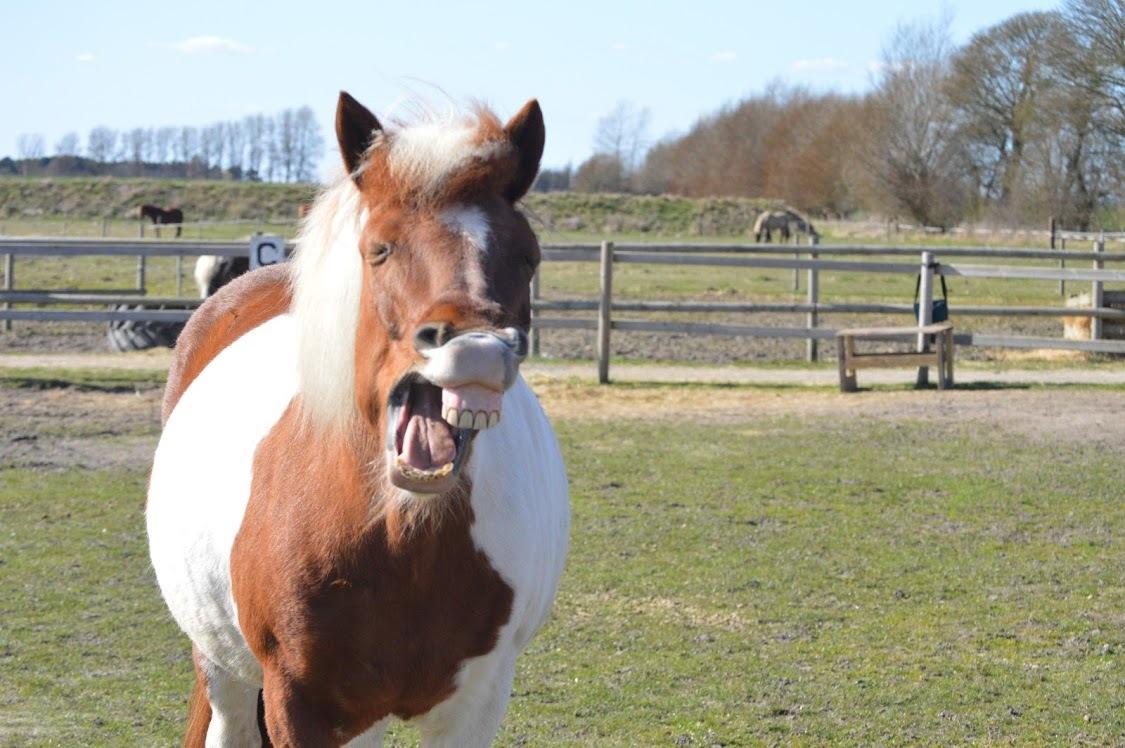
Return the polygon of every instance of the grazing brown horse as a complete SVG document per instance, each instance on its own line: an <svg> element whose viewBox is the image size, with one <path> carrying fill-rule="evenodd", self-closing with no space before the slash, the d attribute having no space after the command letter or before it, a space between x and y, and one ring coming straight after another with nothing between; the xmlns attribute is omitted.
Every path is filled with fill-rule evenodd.
<svg viewBox="0 0 1125 748"><path fill-rule="evenodd" d="M149 218L157 228L155 229L157 237L161 236L159 226L165 224L174 224L176 227L176 238L180 237L182 232L183 217L183 213L181 209L176 207L164 208L149 204L143 204L138 207L139 218Z"/></svg>
<svg viewBox="0 0 1125 748"><path fill-rule="evenodd" d="M249 272L218 291L194 313L178 343L164 399L164 426L151 473L146 516L151 556L161 590L174 618L192 640L197 679L185 742L189 745L258 745L263 738L282 746L378 745L391 716L415 722L427 746L483 746L491 742L506 712L518 655L548 616L565 559L569 523L568 488L558 443L537 400L519 373L530 319L529 282L539 262L539 243L516 204L533 183L545 140L540 106L531 100L505 125L486 109L468 116L386 128L358 102L341 92L335 128L348 176L322 193L304 224L293 261Z"/></svg>

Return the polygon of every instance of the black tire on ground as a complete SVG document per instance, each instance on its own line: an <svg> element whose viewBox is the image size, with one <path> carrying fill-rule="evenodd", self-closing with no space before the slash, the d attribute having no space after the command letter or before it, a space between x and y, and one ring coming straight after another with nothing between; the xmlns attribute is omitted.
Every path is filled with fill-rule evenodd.
<svg viewBox="0 0 1125 748"><path fill-rule="evenodd" d="M110 321L107 330L107 340L112 351L123 352L142 350L158 347L173 347L185 323L177 322L122 320ZM140 310L146 308L142 306L121 305L114 308L121 311Z"/></svg>

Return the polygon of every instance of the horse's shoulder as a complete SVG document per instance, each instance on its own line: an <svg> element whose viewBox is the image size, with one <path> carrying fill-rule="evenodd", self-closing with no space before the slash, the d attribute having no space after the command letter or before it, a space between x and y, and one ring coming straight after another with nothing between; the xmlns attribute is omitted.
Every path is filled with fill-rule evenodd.
<svg viewBox="0 0 1125 748"><path fill-rule="evenodd" d="M170 368L162 406L162 422L166 422L181 396L200 373L220 352L244 334L272 318L285 313L291 305L290 272L288 264L279 264L253 271L234 280L205 301L191 317L177 340L173 362Z"/></svg>

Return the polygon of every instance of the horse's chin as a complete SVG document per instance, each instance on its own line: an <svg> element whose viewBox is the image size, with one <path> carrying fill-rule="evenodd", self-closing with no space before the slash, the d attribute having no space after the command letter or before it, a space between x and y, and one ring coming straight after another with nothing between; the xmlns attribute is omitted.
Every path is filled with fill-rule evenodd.
<svg viewBox="0 0 1125 748"><path fill-rule="evenodd" d="M456 487L460 480L461 473L470 458L473 441L480 428L453 426L443 414L443 389L415 372L409 372L392 388L387 405L386 461L389 481L398 488L415 494L436 495L447 493Z"/></svg>

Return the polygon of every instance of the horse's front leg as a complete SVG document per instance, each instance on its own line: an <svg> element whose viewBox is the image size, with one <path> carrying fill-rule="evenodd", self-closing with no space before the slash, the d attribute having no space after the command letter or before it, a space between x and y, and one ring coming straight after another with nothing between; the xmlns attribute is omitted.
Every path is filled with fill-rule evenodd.
<svg viewBox="0 0 1125 748"><path fill-rule="evenodd" d="M495 669L486 669L480 682L473 682L478 675L467 668L458 692L446 702L440 704L419 720L422 748L485 748L492 744L506 713L515 673L515 655L503 659Z"/></svg>
<svg viewBox="0 0 1125 748"><path fill-rule="evenodd" d="M206 729L205 745L209 748L231 746L260 746L261 742L258 720L258 705L259 687L239 680L211 661L197 650L195 654L198 669L196 675L204 680L207 699L211 708L210 719Z"/></svg>
<svg viewBox="0 0 1125 748"><path fill-rule="evenodd" d="M264 673L263 695L266 727L272 745L278 747L314 746L328 748L342 745L341 736L334 726L325 721L323 713L312 705L298 685L277 668L267 668Z"/></svg>

